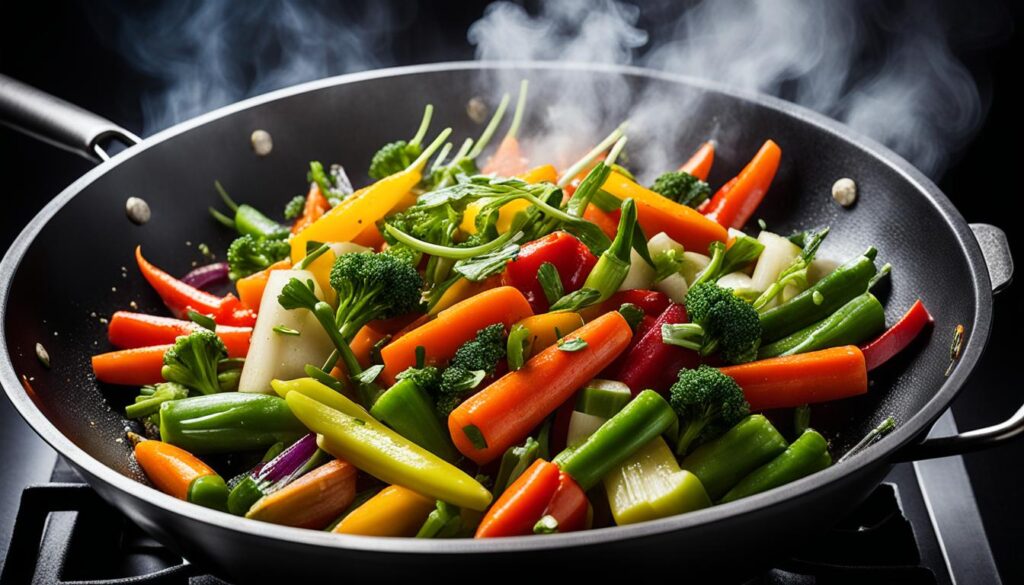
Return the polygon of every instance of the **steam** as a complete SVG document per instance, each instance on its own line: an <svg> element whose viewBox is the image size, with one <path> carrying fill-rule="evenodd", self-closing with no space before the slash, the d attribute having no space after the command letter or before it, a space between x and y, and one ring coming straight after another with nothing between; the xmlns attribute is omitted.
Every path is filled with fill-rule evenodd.
<svg viewBox="0 0 1024 585"><path fill-rule="evenodd" d="M741 89L777 95L835 118L893 148L929 175L938 175L980 126L987 109L974 79L955 55L951 40L984 46L1009 30L1002 4L988 4L981 9L955 2L947 4L784 0L706 0L686 9L669 0L631 4L615 0L559 0L539 3L535 12L505 0L492 3L468 31L468 40L482 60L538 60L638 65L711 80ZM391 9L386 2L349 3L258 0L242 3L182 0L164 2L154 11L117 16L117 45L139 70L153 77L158 85L142 97L146 134L220 106L284 86L336 74L392 65L391 44L416 11ZM602 75L586 87L536 83L531 85L531 132L534 158L565 163L629 116L632 155L642 156L646 167L664 169L678 163L678 153L666 153L666 144L643 143L641 136L657 136L667 120L685 121L701 108L699 103L680 103L678 95L634 94L624 79ZM719 120L714 137L726 151L750 138L727 120ZM496 73L492 94L514 92L520 76Z"/></svg>

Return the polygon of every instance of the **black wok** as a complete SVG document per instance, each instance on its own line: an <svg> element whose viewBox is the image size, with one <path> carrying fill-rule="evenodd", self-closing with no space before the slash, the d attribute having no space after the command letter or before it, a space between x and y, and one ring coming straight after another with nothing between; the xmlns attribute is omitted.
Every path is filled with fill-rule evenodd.
<svg viewBox="0 0 1024 585"><path fill-rule="evenodd" d="M210 571L239 580L263 581L272 576L418 574L448 566L483 567L491 575L532 562L574 571L662 565L668 559L691 575L707 571L719 576L741 572L786 551L851 510L881 479L895 461L952 454L1006 440L1024 429L1024 409L1002 425L945 439L922 441L930 426L949 405L979 359L991 329L993 291L1008 282L1013 270L1003 232L991 226L970 226L931 181L887 149L822 116L770 97L738 94L701 81L636 69L595 66L443 64L363 73L319 81L248 100L170 128L100 164L50 202L16 239L0 265L0 379L8 396L31 426L79 470L97 492L148 532ZM821 254L838 260L874 245L896 269L884 297L890 324L919 296L937 317L929 338L874 374L869 395L815 408L815 421L840 455L890 413L900 422L897 429L865 451L816 475L738 502L644 524L560 535L479 541L427 541L349 537L259 523L190 505L150 488L129 453L121 407L131 398L125 389L99 386L90 374L89 356L108 349L101 318L136 301L141 311L161 312L160 302L133 267L132 250L140 243L155 263L181 275L202 259L195 247L201 241L223 251L231 236L206 216L216 178L238 198L270 211L299 191L308 160L341 161L351 169L365 169L374 148L414 129L424 101L439 106L434 117L466 137L477 129L465 113L466 99L485 91L488 78L501 69L533 80L555 75L566 88L583 79L619 79L636 94L648 87L670 93L688 106L686 135L667 118L661 139L670 152L688 153L720 123L740 139L715 163L714 185L736 172L764 138L772 137L786 152L762 215L774 232L829 223L834 228ZM105 139L135 140L113 124L0 76L0 113L9 123L94 158L102 158ZM852 210L841 209L828 195L831 184L842 176L856 179L861 197ZM125 219L125 198L143 196L152 207L153 219L141 228ZM268 157L255 156L248 137L257 128L271 133L275 147ZM957 324L965 326L966 340L950 372L950 343ZM33 348L42 341L52 358L52 369L42 367Z"/></svg>

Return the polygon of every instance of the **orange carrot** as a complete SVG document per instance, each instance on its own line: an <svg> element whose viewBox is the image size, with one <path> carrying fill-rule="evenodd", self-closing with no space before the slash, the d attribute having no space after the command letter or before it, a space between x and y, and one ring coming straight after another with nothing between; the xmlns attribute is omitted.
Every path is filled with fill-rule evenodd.
<svg viewBox="0 0 1024 585"><path fill-rule="evenodd" d="M610 239L614 239L618 228L618 220L610 214L598 208L590 203L585 209L583 218L597 225Z"/></svg>
<svg viewBox="0 0 1024 585"><path fill-rule="evenodd" d="M681 166L679 170L690 174L698 179L706 181L713 163L715 151L715 144L712 140L703 144L691 157L688 161Z"/></svg>
<svg viewBox="0 0 1024 585"><path fill-rule="evenodd" d="M559 337L563 337L583 326L584 322L579 313L571 312L556 312L533 315L516 323L525 327L530 331L531 347L534 355L556 343Z"/></svg>
<svg viewBox="0 0 1024 585"><path fill-rule="evenodd" d="M393 485L382 490L346 516L331 532L341 534L352 534L370 536L413 537L435 506L435 501L407 488Z"/></svg>
<svg viewBox="0 0 1024 585"><path fill-rule="evenodd" d="M637 206L638 220L645 234L653 235L662 232L683 245L687 250L704 253L713 241L725 241L727 237L726 229L690 207L677 203L643 187L617 172L612 172L602 188L621 200L632 198Z"/></svg>
<svg viewBox="0 0 1024 585"><path fill-rule="evenodd" d="M385 241L379 229L376 225L371 225L361 231L357 236L352 239L353 243L375 250L380 250ZM397 206L395 210L399 210Z"/></svg>
<svg viewBox="0 0 1024 585"><path fill-rule="evenodd" d="M143 385L161 383L163 379L160 373L163 365L163 355L173 344L127 349L100 354L92 356L92 365L94 374L98 381L114 384L139 386Z"/></svg>
<svg viewBox="0 0 1024 585"><path fill-rule="evenodd" d="M153 440L142 440L134 446L134 455L139 465L156 488L165 493L182 500L188 500L191 486L197 478L217 475L215 471L192 454L180 448L165 442Z"/></svg>
<svg viewBox="0 0 1024 585"><path fill-rule="evenodd" d="M335 459L309 472L282 489L259 499L245 515L249 518L290 526L314 529L322 529L350 505L355 497L357 472L356 468L347 462Z"/></svg>
<svg viewBox="0 0 1024 585"><path fill-rule="evenodd" d="M441 297L430 311L428 315L435 315L460 302L499 285L501 281L500 276L494 276L479 282L474 282L467 279L459 279L443 293Z"/></svg>
<svg viewBox="0 0 1024 585"><path fill-rule="evenodd" d="M114 346L122 348L139 348L160 345L172 344L178 336L187 335L202 328L194 322L165 317L122 311L117 311L112 317L108 326L108 339ZM248 351L252 327L245 327L217 325L216 332L227 348L230 357L245 357Z"/></svg>
<svg viewBox="0 0 1024 585"><path fill-rule="evenodd" d="M781 157L781 150L777 144L771 140L767 140L755 156L732 182L727 183L728 189L723 187L710 199L704 212L707 217L727 228L742 228L754 213L767 192L776 173Z"/></svg>
<svg viewBox="0 0 1024 585"><path fill-rule="evenodd" d="M528 162L526 158L522 156L518 140L513 136L505 136L492 156L481 170L483 174L494 174L498 176L507 177L518 175L526 171Z"/></svg>
<svg viewBox="0 0 1024 585"><path fill-rule="evenodd" d="M752 410L760 410L790 407L839 399L867 393L867 372L865 359L860 349L855 346L843 346L812 352L769 359L722 368L722 372L733 378L743 390Z"/></svg>
<svg viewBox="0 0 1024 585"><path fill-rule="evenodd" d="M239 279L235 283L239 298L245 306L255 311L258 311L267 282L272 271L289 269L293 266L289 260L282 260L261 271Z"/></svg>
<svg viewBox="0 0 1024 585"><path fill-rule="evenodd" d="M291 229L291 234L297 234L320 218L326 211L330 209L330 205L328 201L321 191L318 183L314 181L310 185L301 216L295 221Z"/></svg>
<svg viewBox="0 0 1024 585"><path fill-rule="evenodd" d="M532 357L521 369L508 373L458 406L450 415L448 421L450 433L457 448L476 463L483 465L502 455L507 448L519 442L580 387L611 363L627 347L633 332L619 312L610 312L574 331L567 339L580 339L587 345L577 351L568 351L558 346L550 347Z"/></svg>
<svg viewBox="0 0 1024 585"><path fill-rule="evenodd" d="M439 313L436 318L394 340L381 351L385 367L380 377L388 384L394 384L397 374L416 364L416 348L422 346L425 350L427 364L440 364L449 361L461 345L475 336L478 330L496 323L503 323L507 328L517 321L532 314L529 303L520 291L513 287L504 286L485 291L458 303Z"/></svg>

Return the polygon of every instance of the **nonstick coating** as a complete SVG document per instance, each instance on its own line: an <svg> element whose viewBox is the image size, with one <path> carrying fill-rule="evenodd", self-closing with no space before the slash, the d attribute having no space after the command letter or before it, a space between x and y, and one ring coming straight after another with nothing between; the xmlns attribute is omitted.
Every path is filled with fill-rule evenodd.
<svg viewBox="0 0 1024 585"><path fill-rule="evenodd" d="M108 349L103 318L136 302L140 311L161 314L165 309L134 267L133 250L140 243L149 260L177 275L205 261L198 248L202 242L221 255L232 235L207 217L207 206L219 204L212 186L219 179L236 199L276 213L291 196L304 192L307 161L343 162L356 183L364 182L369 159L378 145L410 134L426 101L436 105L434 128L453 125L457 138L477 134L480 128L466 114L465 103L475 95L492 96L486 84L499 65L449 64L360 74L321 81L243 102L165 131L105 163L68 188L30 224L3 260L0 300L6 356L0 347L0 375L9 396L38 432L76 465L101 494L146 529L193 560L233 578L265 579L268 575L347 574L384 570L417 573L457 559L462 566L522 563L522 551L531 551L530 562L559 561L560 566L608 568L593 559L659 559L670 553L676 567L741 569L781 553L849 511L882 478L897 448L921 435L952 399L982 351L988 335L991 306L989 279L977 244L961 216L931 182L890 151L816 114L771 98L728 93L701 82L628 68L523 66L520 74L536 83L557 82L568 88L596 76L628 85L635 94L653 88L679 97L681 119L665 118L662 136L633 136L630 140L662 140L679 161L719 128L727 127L733 143L720 151L710 183L718 185L737 172L766 138L773 138L785 152L778 174L759 215L774 232L831 224L833 230L818 256L842 260L875 245L880 261L894 264L892 279L878 290L890 324L920 296L937 318L929 339L873 375L869 395L813 408L813 424L831 439L835 454L841 454L882 419L892 414L902 426L863 454L812 477L739 502L652 523L541 538L517 538L483 542L342 537L252 522L179 502L135 481L146 481L130 455L121 408L136 394L132 388L98 385L90 374L89 356ZM861 197L851 209L840 208L830 197L830 186L841 176L855 179ZM123 207L128 196L144 197L152 208L153 219L141 228L127 221ZM958 367L946 377L952 331L958 323L967 327L967 341ZM266 158L254 155L248 136L258 127L273 135L274 151ZM40 341L50 353L53 369L42 368L33 348ZM31 382L31 393L18 383L23 374Z"/></svg>

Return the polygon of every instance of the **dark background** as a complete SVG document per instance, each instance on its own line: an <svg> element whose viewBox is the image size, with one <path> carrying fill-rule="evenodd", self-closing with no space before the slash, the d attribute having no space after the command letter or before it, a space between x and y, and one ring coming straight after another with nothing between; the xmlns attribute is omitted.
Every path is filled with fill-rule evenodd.
<svg viewBox="0 0 1024 585"><path fill-rule="evenodd" d="M77 0L57 5L39 1L16 7L6 6L0 21L0 71L104 116L139 134L144 130L138 95L155 87L156 81L134 70L114 47L112 9L139 10L134 4ZM1022 100L1019 70L1020 39L1016 32L988 47L956 47L990 102L988 117L982 129L937 182L969 222L989 222L1005 229L1016 258L1024 258L1024 232L1016 218L1021 193L1020 108ZM3 179L0 218L0 248L4 251L23 226L52 197L91 167L89 161L31 140L0 126L0 164ZM962 430L1002 421L1024 400L1019 388L1020 332L1024 326L1024 284L1015 284L997 298L995 306L996 325L987 353L953 408ZM1024 440L965 457L996 559L1007 583L1024 580L1024 558L1017 552L1024 512L1019 486L1024 485ZM487 2L430 3L395 2L392 7L401 17L399 28L387 43L388 60L401 65L446 60L472 59L474 49L465 41L465 29L481 15ZM4 442L14 433L32 433L4 403L1 410ZM1014 3L1010 9L1015 29L1020 27L1020 7ZM641 12L640 28L652 28L649 16ZM1 519L5 525L13 502L6 501Z"/></svg>

